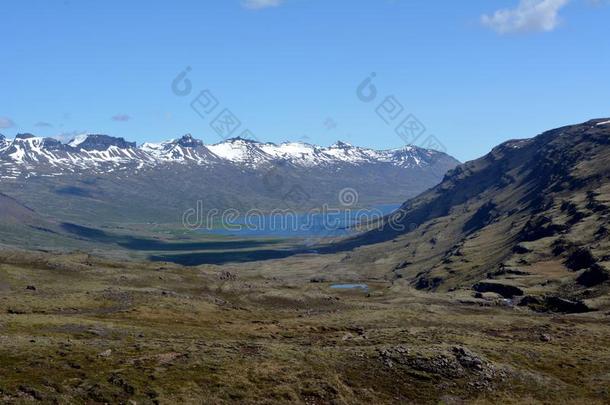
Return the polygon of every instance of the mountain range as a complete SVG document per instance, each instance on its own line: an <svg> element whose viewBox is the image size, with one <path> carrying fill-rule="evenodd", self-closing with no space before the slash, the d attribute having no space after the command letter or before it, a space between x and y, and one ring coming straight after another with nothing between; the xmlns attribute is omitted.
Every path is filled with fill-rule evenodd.
<svg viewBox="0 0 610 405"><path fill-rule="evenodd" d="M159 223L180 225L184 211L194 208L224 210L230 208L243 211L254 209L269 211L276 209L306 210L324 205L341 206L338 197L341 190L348 188L357 191L360 204L398 203L437 184L447 170L454 168L460 162L445 153L413 146L379 151L338 142L327 148L299 142L276 144L236 138L209 146L190 135L159 143L146 143L141 145L108 135L90 134L78 136L66 143L50 138L37 137L31 134L19 134L12 141L0 135L0 191L12 205L21 204L24 210L35 214L46 220L57 223L69 222L91 226Z"/></svg>
<svg viewBox="0 0 610 405"><path fill-rule="evenodd" d="M11 141L0 135L0 179L12 179L37 176L58 176L83 170L98 173L129 170L136 171L177 164L189 164L203 166L214 166L231 165L246 168L261 168L281 161L297 167L337 167L343 165L387 165L404 169L433 168L440 164L450 165L458 163L444 153L412 146L381 151L353 146L340 141L329 147L322 147L300 142L287 142L279 145L254 141L237 137L212 145L208 145L188 134L180 138L158 143L145 143L139 147L125 139L96 134L78 136L67 143L63 143L53 138L37 137L31 134L19 134Z"/></svg>

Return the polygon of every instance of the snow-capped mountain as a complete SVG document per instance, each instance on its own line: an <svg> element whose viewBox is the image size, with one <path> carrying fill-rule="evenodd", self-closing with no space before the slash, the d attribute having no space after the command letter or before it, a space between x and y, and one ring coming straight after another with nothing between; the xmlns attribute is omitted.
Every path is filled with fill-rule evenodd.
<svg viewBox="0 0 610 405"><path fill-rule="evenodd" d="M133 143L128 142L121 138L116 138L105 135L86 135L80 136L65 144L53 138L47 138L37 137L31 134L18 134L13 141L4 141L8 144L0 149L0 178L15 178L19 176L29 177L38 175L47 176L55 176L89 170L96 172L111 172L120 168L125 169L129 167L141 168L145 165L150 166L155 164L156 160Z"/></svg>
<svg viewBox="0 0 610 405"><path fill-rule="evenodd" d="M275 159L260 148L259 143L251 140L239 138L231 138L224 142L208 146L209 149L216 155L225 160L236 164L255 168L271 161Z"/></svg>
<svg viewBox="0 0 610 405"><path fill-rule="evenodd" d="M142 145L140 149L159 163L165 162L182 163L194 163L203 165L212 164L218 161L218 156L214 155L201 141L194 138L188 134L179 139L175 139L159 143L146 143Z"/></svg>
<svg viewBox="0 0 610 405"><path fill-rule="evenodd" d="M444 153L410 146L398 149L380 151L358 147L342 142L338 142L329 147L322 147L299 142L288 142L277 145L272 143L263 143L241 138L232 138L220 143L208 145L188 134L181 138L158 143L146 143L138 147L132 142L106 135L92 134L83 134L64 144L52 138L37 137L31 134L18 134L13 141L0 137L0 178L43 176L57 176L67 173L75 173L88 170L97 173L113 172L119 170L137 170L162 167L172 164L190 164L202 166L232 165L256 170L280 161L304 168L337 166L388 165L404 168L423 168L432 166L440 160L455 161Z"/></svg>
<svg viewBox="0 0 610 405"><path fill-rule="evenodd" d="M147 143L140 146L126 140L105 135L80 135L66 143L29 134L20 134L11 140L0 138L0 193L15 199L38 214L71 222L76 218L83 223L132 222L148 223L152 222L179 223L184 213L202 204L203 210L248 209L274 210L279 209L305 210L342 204L338 197L341 191L348 188L358 191L358 204L383 204L404 201L439 183L445 173L460 163L448 155L440 152L408 146L394 150L378 151L338 142L328 148L295 141L277 144L234 138L209 146L189 135L159 143Z"/></svg>

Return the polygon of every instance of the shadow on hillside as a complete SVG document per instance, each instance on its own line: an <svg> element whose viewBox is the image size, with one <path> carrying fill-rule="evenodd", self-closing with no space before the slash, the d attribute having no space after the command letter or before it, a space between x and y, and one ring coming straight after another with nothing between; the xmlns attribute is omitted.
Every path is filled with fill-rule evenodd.
<svg viewBox="0 0 610 405"><path fill-rule="evenodd" d="M63 230L75 236L101 243L114 244L129 250L146 251L180 251L182 252L204 250L227 250L252 248L277 243L273 241L249 241L245 240L233 241L188 242L168 242L157 240L121 235L112 234L101 230L64 222L61 226Z"/></svg>
<svg viewBox="0 0 610 405"><path fill-rule="evenodd" d="M323 245L315 247L296 247L292 249L263 249L270 245L277 244L278 241L245 240L227 241L193 242L171 242L114 234L100 230L70 223L64 223L60 225L64 231L84 239L107 244L114 244L129 250L160 253L149 256L149 260L171 262L186 266L196 266L204 264L218 264L248 262L287 258L294 255L315 253L320 254L328 254L351 250L363 244L361 240L353 239L348 239L333 245ZM159 252L183 252L175 254L164 254Z"/></svg>
<svg viewBox="0 0 610 405"><path fill-rule="evenodd" d="M212 252L199 252L187 254L167 255L160 255L150 256L149 259L153 261L171 262L185 266L195 266L205 264L214 264L219 265L229 263L238 263L286 258L297 254L307 252L302 250L283 250L261 249L262 250L242 251Z"/></svg>

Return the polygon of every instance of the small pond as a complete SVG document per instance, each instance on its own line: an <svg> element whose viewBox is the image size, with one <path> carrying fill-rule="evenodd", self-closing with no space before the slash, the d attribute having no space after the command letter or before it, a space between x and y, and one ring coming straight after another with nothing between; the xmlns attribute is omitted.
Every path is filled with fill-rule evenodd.
<svg viewBox="0 0 610 405"><path fill-rule="evenodd" d="M330 286L331 289L353 290L354 289L368 290L369 288L367 284L335 284Z"/></svg>

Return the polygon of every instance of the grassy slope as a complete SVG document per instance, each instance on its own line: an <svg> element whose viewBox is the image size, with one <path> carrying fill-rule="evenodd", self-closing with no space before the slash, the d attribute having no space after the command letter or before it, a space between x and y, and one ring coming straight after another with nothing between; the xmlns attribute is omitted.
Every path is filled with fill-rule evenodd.
<svg viewBox="0 0 610 405"><path fill-rule="evenodd" d="M430 294L385 281L373 271L358 275L358 269L343 266L340 256L301 256L279 261L218 267L208 266L186 269L167 264L117 263L95 259L85 255L60 256L3 253L0 262L0 400L9 404L35 399L64 402L122 402L153 403L198 402L295 403L388 403L414 401L419 403L502 402L559 402L602 403L610 401L608 389L610 362L610 314L601 312L576 316L536 314L528 310L503 307L490 302L482 306L464 303L459 296ZM372 285L370 296L360 292L339 292L331 290L328 283L309 283L310 278L322 274L335 281L365 279ZM455 350L465 347L471 358Z"/></svg>

